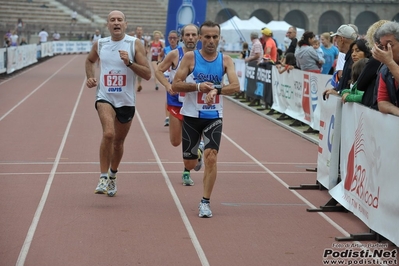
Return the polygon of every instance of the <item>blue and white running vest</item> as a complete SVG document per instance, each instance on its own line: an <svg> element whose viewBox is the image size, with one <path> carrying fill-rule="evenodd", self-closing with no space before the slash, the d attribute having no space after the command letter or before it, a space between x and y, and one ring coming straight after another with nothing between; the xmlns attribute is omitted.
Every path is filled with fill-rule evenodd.
<svg viewBox="0 0 399 266"><path fill-rule="evenodd" d="M167 99L167 104L171 106L175 106L180 107L182 106L183 97L179 96L182 94L180 93L175 95L171 95L167 92L166 91ZM182 47L179 47L177 48L179 56L178 57L178 62L175 68L171 67L170 69L169 78L169 82L172 83L175 75L182 59L184 55L184 52Z"/></svg>
<svg viewBox="0 0 399 266"><path fill-rule="evenodd" d="M202 92L194 91L192 92L186 92L183 106L180 112L182 115L192 117L207 119L223 118L223 98L221 95L217 95L213 104L208 106L205 101L207 94ZM199 50L194 50L194 58L195 62L192 74L194 83L210 82L216 85L222 84L224 72L223 61L223 53L218 53L217 57L212 61L208 61L201 56ZM189 82L188 78L185 82Z"/></svg>

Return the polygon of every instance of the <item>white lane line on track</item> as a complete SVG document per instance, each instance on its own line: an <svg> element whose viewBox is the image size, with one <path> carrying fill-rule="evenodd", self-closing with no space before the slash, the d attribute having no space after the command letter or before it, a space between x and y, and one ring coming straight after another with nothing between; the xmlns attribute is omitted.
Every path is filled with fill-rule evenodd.
<svg viewBox="0 0 399 266"><path fill-rule="evenodd" d="M182 220L190 237L192 243L203 266L209 266L209 263L190 222L179 199L175 190L174 189L166 170L165 170L152 141L137 110L136 109L136 114L138 118L140 124L142 128L156 160L164 178L171 195L180 214Z"/></svg>
<svg viewBox="0 0 399 266"><path fill-rule="evenodd" d="M23 74L28 72L34 69L40 65L40 63L36 63L36 66L34 66L25 70L22 70L21 68L21 72L13 76L8 78L5 80L1 82L0 81L0 86L5 83L18 77Z"/></svg>
<svg viewBox="0 0 399 266"><path fill-rule="evenodd" d="M308 206L313 209L317 208L314 205L301 195L295 190L293 190L289 189L289 187L287 183L286 183L279 177L273 172L265 166L248 152L238 144L231 139L226 134L222 133L223 136L230 142L239 149L239 150L250 158L268 173L277 181L296 196ZM349 237L350 235L348 232L335 222L323 212L316 212L323 218L336 229L340 232L345 236ZM362 250L369 250L369 249L365 247L358 241L354 241L354 243L358 243ZM375 258L380 262L381 262L381 258Z"/></svg>
<svg viewBox="0 0 399 266"><path fill-rule="evenodd" d="M38 206L35 213L31 224L20 252L15 266L23 266L30 248L35 232L46 202L59 162L71 127L72 123L86 83L86 79L84 79L83 83L81 88L77 99L69 120L68 124L65 131L55 159L49 176L44 190ZM65 64L67 65L70 61Z"/></svg>
<svg viewBox="0 0 399 266"><path fill-rule="evenodd" d="M0 177L3 176L8 177L6 176L15 175L26 175L24 176L31 175L46 175L50 173L48 172L2 172L1 174L0 172ZM77 172L63 171L57 171L57 175L89 175L98 174L98 171L81 171ZM262 171L247 171L249 170L241 171L228 171L218 170L218 173L223 174L265 174L265 171L261 170ZM118 171L119 174L157 174L162 173L162 171ZM296 175L300 174L305 175L313 174L315 173L305 172L298 172L278 171L272 171L276 174L292 174ZM176 171L170 170L172 171L166 171L170 174L178 174L183 172L181 171ZM197 172L201 173L201 171ZM129 177L127 178L131 178L133 177Z"/></svg>
<svg viewBox="0 0 399 266"><path fill-rule="evenodd" d="M310 207L313 208L317 208L313 204L306 199L296 191L294 190L290 190L288 184L286 183L272 171L262 164L254 157L238 144L231 139L226 134L222 133L224 137L240 150L243 153L253 160L256 163L268 173L277 181L286 188L290 191L302 201ZM321 212L317 213L323 217L323 218L340 232L346 236L347 236L351 235L347 232L340 226L328 217L328 216Z"/></svg>
<svg viewBox="0 0 399 266"><path fill-rule="evenodd" d="M74 57L63 65L59 70L54 73L42 83L35 89L24 98L12 108L6 113L2 116L0 117L0 121L1 121L7 116L15 109L20 105L32 95L38 90L52 78L58 73L62 70L73 60L78 56L74 56Z"/></svg>
<svg viewBox="0 0 399 266"><path fill-rule="evenodd" d="M38 162L30 161L12 161L8 162L4 161L0 163L0 165L46 165L51 164L54 162L42 161L36 161ZM291 165L306 166L311 167L315 165L315 163L300 163L290 162L286 163L280 162L259 162L263 164L280 165ZM233 161L228 162L218 161L218 165L237 165L244 166L242 165L252 166L256 166L259 164L252 162L231 162ZM66 162L65 161L58 164L63 165L99 165L99 162L70 162L72 161ZM128 165L132 165L155 164L159 164L155 160L154 162L150 161L144 161L142 162L136 161L134 162L122 162L119 164ZM181 161L162 161L163 164L181 164Z"/></svg>

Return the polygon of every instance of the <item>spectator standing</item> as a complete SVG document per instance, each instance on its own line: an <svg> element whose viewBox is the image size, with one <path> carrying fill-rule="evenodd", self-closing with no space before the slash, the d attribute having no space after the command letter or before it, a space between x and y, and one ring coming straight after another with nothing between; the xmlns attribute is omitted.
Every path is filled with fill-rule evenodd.
<svg viewBox="0 0 399 266"><path fill-rule="evenodd" d="M21 41L19 45L21 45L19 46L26 45L28 44L25 37L23 37L22 36Z"/></svg>
<svg viewBox="0 0 399 266"><path fill-rule="evenodd" d="M16 27L17 31L17 35L20 36L22 36L23 30L25 25L24 24L23 20L20 18L18 18Z"/></svg>
<svg viewBox="0 0 399 266"><path fill-rule="evenodd" d="M176 92L185 92L185 97L183 106L181 110L183 117L183 142L183 158L186 169L192 169L197 165L198 157L197 153L202 134L205 146L204 157L205 165L203 183L203 195L199 205L199 217L212 217L212 212L210 208L210 200L217 175L217 157L220 145L222 135L223 101L222 95L230 95L240 91L239 81L234 68L234 63L230 56L221 53L217 51L218 44L220 39L220 26L210 21L205 21L200 28L200 38L202 42L202 48L185 54L173 81L172 90ZM222 84L225 73L230 83L225 86Z"/></svg>
<svg viewBox="0 0 399 266"><path fill-rule="evenodd" d="M298 49L296 49L295 54L297 66L302 70L304 71L308 71L318 73L320 73L320 70L319 65L322 64L317 53L313 47L314 39L315 41L315 36L313 32L307 31L305 31L301 39L298 43Z"/></svg>
<svg viewBox="0 0 399 266"><path fill-rule="evenodd" d="M76 25L77 21L77 14L76 10L74 10L71 15L71 26L72 26Z"/></svg>
<svg viewBox="0 0 399 266"><path fill-rule="evenodd" d="M39 41L40 43L44 43L47 42L48 37L48 33L45 30L45 28L41 28L43 29L39 32L38 37L39 35Z"/></svg>
<svg viewBox="0 0 399 266"><path fill-rule="evenodd" d="M354 63L361 59L365 58L369 58L371 56L371 52L369 48L366 43L366 40L362 39L359 39L355 41L350 45L351 56L352 60Z"/></svg>
<svg viewBox="0 0 399 266"><path fill-rule="evenodd" d="M374 109L378 109L377 106L377 89L376 82L379 71L383 64L372 56L371 56L364 69L360 75L357 81L357 89L364 92L361 103L366 106ZM374 47L375 42L374 35L377 30L384 24L390 21L387 20L380 20L371 25L367 31L366 36L367 44L370 50ZM379 40L376 41L379 43Z"/></svg>
<svg viewBox="0 0 399 266"><path fill-rule="evenodd" d="M318 56L319 60L319 62L322 62L318 64L318 66L320 69L321 71L322 66L325 62L324 55L324 53L321 47L320 46L320 41L316 38L315 38L313 43L313 47L315 50Z"/></svg>
<svg viewBox="0 0 399 266"><path fill-rule="evenodd" d="M263 56L263 50L261 42L259 41L258 34L257 32L252 32L250 36L252 42L252 46L251 51L249 57L245 58L245 62L250 62L255 61L258 63L262 60Z"/></svg>
<svg viewBox="0 0 399 266"><path fill-rule="evenodd" d="M378 44L374 44L372 51L373 57L383 63L385 65L381 68L378 86L378 94L377 99L379 112L391 114L399 116L399 95L398 91L399 83L399 22L387 22L380 27L375 34L375 38L380 42Z"/></svg>
<svg viewBox="0 0 399 266"><path fill-rule="evenodd" d="M95 190L96 194L106 194L111 197L117 193L116 174L123 155L124 145L124 141L129 131L135 112L135 92L134 88L135 76L139 75L146 79L150 79L151 72L144 48L139 40L126 34L127 22L125 16L122 12L116 10L109 13L107 20L107 26L111 36L98 40L98 45L93 45L89 54L86 59L85 67L87 79L86 84L88 88L97 88L95 105L102 127L103 134L100 149L100 178L97 186ZM99 82L97 82L94 64L100 57L101 61L101 69ZM114 88L116 82L118 87Z"/></svg>
<svg viewBox="0 0 399 266"><path fill-rule="evenodd" d="M342 75L340 79L336 88L327 90L322 94L328 99L329 94L333 94L338 95L342 90L346 88L351 77L351 70L353 62L351 55L352 51L350 49L351 44L357 39L357 33L353 27L347 24L344 24L339 27L336 33L335 33L330 36L334 37L334 40L338 48L341 53L345 53L345 63L342 71Z"/></svg>
<svg viewBox="0 0 399 266"><path fill-rule="evenodd" d="M12 35L10 37L10 42L11 44L9 45L14 46L18 46L18 42L19 36L18 38L17 32L15 29L12 33Z"/></svg>
<svg viewBox="0 0 399 266"><path fill-rule="evenodd" d="M97 41L102 38L102 36L99 29L96 29L95 32L91 38L91 43L93 44Z"/></svg>
<svg viewBox="0 0 399 266"><path fill-rule="evenodd" d="M265 43L263 47L264 53L263 52L263 57L265 57L267 55L269 55L272 61L275 62L277 61L277 48L276 43L272 37L272 32L271 30L267 28L263 28L261 31L262 35L263 35L262 38L263 38Z"/></svg>
<svg viewBox="0 0 399 266"><path fill-rule="evenodd" d="M363 58L354 62L352 66L351 77L350 83L349 85L349 89L344 89L341 94L342 96L342 101L343 103L350 102L361 102L364 94L364 92L357 89L357 80L364 68L369 59L367 58Z"/></svg>
<svg viewBox="0 0 399 266"><path fill-rule="evenodd" d="M339 54L337 59L336 62L337 62L336 65L334 74L336 77L335 81L336 80L337 80L336 84L333 84L333 87L336 88L338 87L338 81L341 79L343 70L345 65L347 55L339 50ZM356 25L352 24L345 24L353 28L355 32L357 37L355 38L358 38L358 29ZM331 32L329 36L333 38L333 42L338 49L338 46L334 37L332 36L333 32Z"/></svg>
<svg viewBox="0 0 399 266"><path fill-rule="evenodd" d="M245 41L242 45L242 51L240 53L240 59L244 59L248 57L249 57L250 53L248 45L247 41L246 43Z"/></svg>
<svg viewBox="0 0 399 266"><path fill-rule="evenodd" d="M295 55L292 53L287 53L285 57L284 63L283 63L276 65L276 67L280 74L284 73L286 70L288 74L289 73L291 69L292 70L296 68L297 68Z"/></svg>
<svg viewBox="0 0 399 266"><path fill-rule="evenodd" d="M5 33L4 38L5 39L9 39L10 41L11 34L12 36L11 30L9 30Z"/></svg>
<svg viewBox="0 0 399 266"><path fill-rule="evenodd" d="M334 62L338 57L339 51L337 47L333 45L331 41L331 37L329 32L325 32L320 35L321 47L322 51L323 49L324 59L325 63L322 66L321 74L328 74L332 75L334 73L334 69L333 66Z"/></svg>
<svg viewBox="0 0 399 266"><path fill-rule="evenodd" d="M287 36L291 41L289 46L285 52L285 57L288 53L292 53L295 54L295 53L297 46L298 41L296 37L297 35L297 28L292 26L290 26L286 34L286 38Z"/></svg>
<svg viewBox="0 0 399 266"><path fill-rule="evenodd" d="M53 36L53 41L59 41L61 37L59 33L56 31L54 32L52 38Z"/></svg>

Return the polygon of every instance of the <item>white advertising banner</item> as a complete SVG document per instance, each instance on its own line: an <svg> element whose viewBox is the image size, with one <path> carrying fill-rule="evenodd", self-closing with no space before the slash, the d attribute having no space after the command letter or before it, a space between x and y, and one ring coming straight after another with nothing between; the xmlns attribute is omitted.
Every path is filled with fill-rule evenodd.
<svg viewBox="0 0 399 266"><path fill-rule="evenodd" d="M281 75L274 66L272 71L273 89L273 102L272 109L285 114L308 125L315 130L319 130L320 126L320 107L323 101L322 97L324 90L332 88L330 84L331 76L298 70L294 69L289 72L285 71Z"/></svg>
<svg viewBox="0 0 399 266"><path fill-rule="evenodd" d="M384 114L358 104L348 103L343 106L341 141L341 161L340 165L342 181L329 192L333 198L363 221L369 228L393 242L394 244L399 245L399 210L398 206L399 198L399 188L398 175L399 169L398 158L399 144L396 133L399 132L399 117Z"/></svg>
<svg viewBox="0 0 399 266"><path fill-rule="evenodd" d="M6 52L6 48L0 48L0 73L5 73L7 70L6 62L5 58Z"/></svg>
<svg viewBox="0 0 399 266"><path fill-rule="evenodd" d="M36 54L37 49L37 45L35 44L31 44L29 45L18 46L16 47L11 47L7 48L7 74L13 73L15 71L23 68L37 62L37 52Z"/></svg>
<svg viewBox="0 0 399 266"><path fill-rule="evenodd" d="M42 43L40 44L41 48L41 58L43 58L49 56L53 56L54 52L53 54L53 45L52 43L54 42L45 42L47 43Z"/></svg>
<svg viewBox="0 0 399 266"><path fill-rule="evenodd" d="M244 60L245 59L234 59L235 69L237 76L239 80L240 86L240 91L244 91L245 89L245 70L246 64Z"/></svg>
<svg viewBox="0 0 399 266"><path fill-rule="evenodd" d="M319 134L319 142L317 162L317 178L318 182L328 189L330 189L337 185L338 181L339 157L339 152L341 133L341 126L342 108L341 97L331 95L327 100L322 102L321 107L320 127Z"/></svg>
<svg viewBox="0 0 399 266"><path fill-rule="evenodd" d="M52 42L54 54L64 54L83 53L89 53L91 49L92 45L90 41L54 41L56 42Z"/></svg>

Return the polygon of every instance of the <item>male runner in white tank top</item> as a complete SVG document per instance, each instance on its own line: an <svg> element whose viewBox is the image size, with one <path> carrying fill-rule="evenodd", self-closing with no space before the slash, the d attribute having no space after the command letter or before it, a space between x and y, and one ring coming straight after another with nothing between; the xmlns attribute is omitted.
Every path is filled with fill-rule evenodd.
<svg viewBox="0 0 399 266"><path fill-rule="evenodd" d="M111 36L99 39L92 47L85 64L87 80L86 86L90 88L97 87L97 92L95 106L99 116L102 127L103 135L100 147L100 179L94 193L100 194L107 193L108 196L113 196L117 193L116 179L116 175L123 153L123 144L130 127L135 111L135 92L134 87L136 75L149 80L151 76L151 72L144 48L140 40L125 34L127 26L126 18L122 12L118 11L113 11L108 15L107 26ZM94 65L97 59L101 59L101 70L99 82L97 82Z"/></svg>

